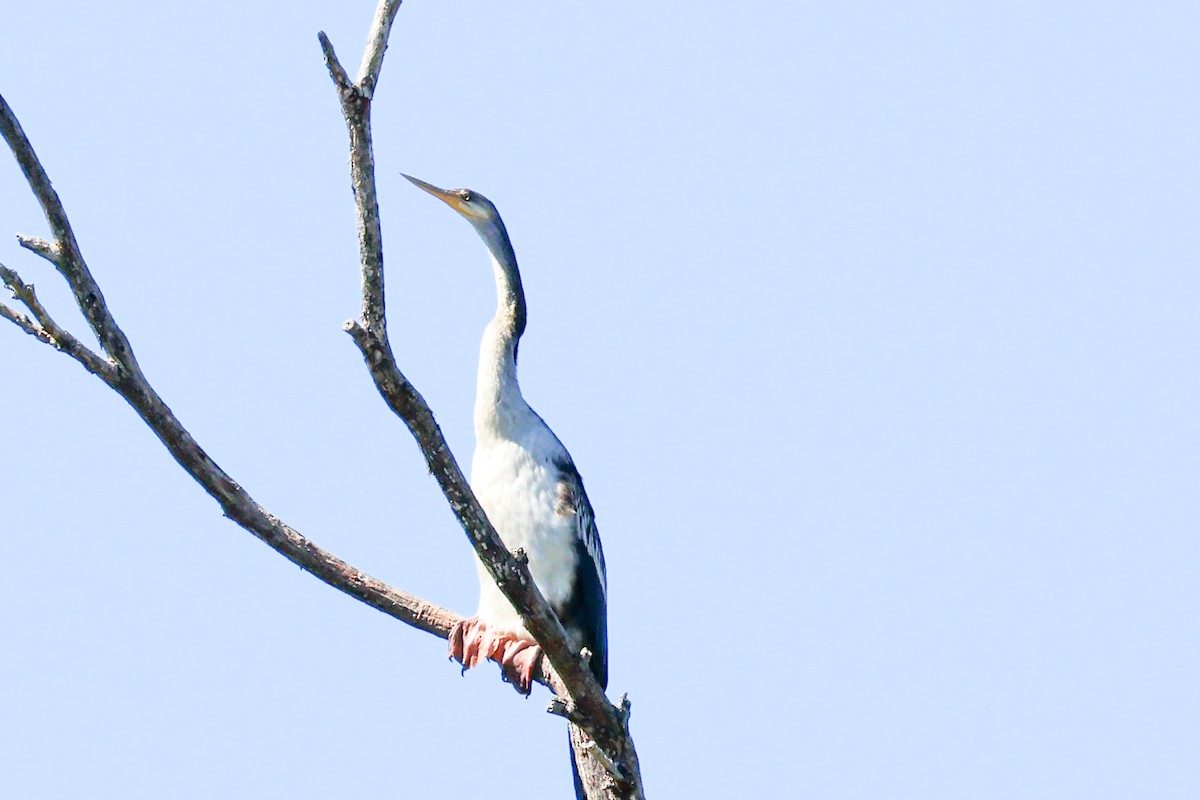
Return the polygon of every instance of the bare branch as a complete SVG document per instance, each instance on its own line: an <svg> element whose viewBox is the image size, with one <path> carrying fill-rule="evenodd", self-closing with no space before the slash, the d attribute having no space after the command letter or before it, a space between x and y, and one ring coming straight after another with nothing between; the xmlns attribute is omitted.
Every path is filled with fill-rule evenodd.
<svg viewBox="0 0 1200 800"><path fill-rule="evenodd" d="M36 324L21 315L3 315L37 338L76 359L89 371L111 384L116 374L114 366L93 352L72 335L57 324L42 305L35 292L33 285L25 283L15 271L0 263L0 278L18 300L29 309Z"/></svg>
<svg viewBox="0 0 1200 800"><path fill-rule="evenodd" d="M354 85L350 78L338 60L331 42L322 30L318 35L327 66L335 83L341 91L353 91Z"/></svg>
<svg viewBox="0 0 1200 800"><path fill-rule="evenodd" d="M370 123L370 95L356 85L349 83L348 75L338 60L331 44L323 32L319 37L330 74L336 85L351 141L351 180L355 198L356 216L361 263L363 304L361 315L363 325L376 334L391 353L386 339L383 261L381 224L374 176L375 172ZM381 59L383 49L382 44L378 50Z"/></svg>
<svg viewBox="0 0 1200 800"><path fill-rule="evenodd" d="M370 31L357 82L364 95L369 98L373 97L382 65L383 58L388 42L392 25L401 4L401 0L383 0L377 7Z"/></svg>
<svg viewBox="0 0 1200 800"><path fill-rule="evenodd" d="M128 360L105 361L56 324L40 303L31 285L25 283L16 272L0 265L0 278L30 311L33 320L0 304L0 314L28 333L68 354L118 392L147 424L181 466L220 504L223 513L295 564L335 588L403 622L446 639L460 615L385 584L333 556L266 511L206 454L136 367L127 339L110 313L99 290L78 253L70 223L58 199L49 188L49 181L11 111L1 98L4 136L22 165L36 165L30 184L48 212L64 264L60 265L48 242L24 237L21 244L57 263L78 298L81 291L90 291L88 320L101 342L119 343L113 347L128 355ZM66 255L74 247L75 256Z"/></svg>
<svg viewBox="0 0 1200 800"><path fill-rule="evenodd" d="M587 722L580 714L576 706L571 702L559 696L555 696L548 704L546 710L550 714L563 717L565 719L578 725L582 725Z"/></svg>
<svg viewBox="0 0 1200 800"><path fill-rule="evenodd" d="M0 317L7 319L15 324L26 333L37 338L41 341L48 344L53 344L52 338L48 333L27 317L8 306L0 302Z"/></svg>
<svg viewBox="0 0 1200 800"><path fill-rule="evenodd" d="M17 238L20 245L28 249L49 261L57 267L61 254L59 248L54 244L38 237L31 237L18 234Z"/></svg>
<svg viewBox="0 0 1200 800"><path fill-rule="evenodd" d="M141 373L128 341L109 313L103 295L85 263L61 202L22 128L4 98L0 95L0 134L11 149L46 217L54 237L54 244L48 248L43 240L23 239L21 243L52 261L67 281L82 312L107 355L132 373Z"/></svg>

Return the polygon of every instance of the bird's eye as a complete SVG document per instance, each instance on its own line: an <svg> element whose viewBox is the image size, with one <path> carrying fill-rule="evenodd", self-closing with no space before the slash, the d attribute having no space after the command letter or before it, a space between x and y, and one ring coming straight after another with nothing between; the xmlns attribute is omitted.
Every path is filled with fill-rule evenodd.
<svg viewBox="0 0 1200 800"><path fill-rule="evenodd" d="M465 202L471 202L473 198L472 192L464 190L460 193L461 199Z"/></svg>

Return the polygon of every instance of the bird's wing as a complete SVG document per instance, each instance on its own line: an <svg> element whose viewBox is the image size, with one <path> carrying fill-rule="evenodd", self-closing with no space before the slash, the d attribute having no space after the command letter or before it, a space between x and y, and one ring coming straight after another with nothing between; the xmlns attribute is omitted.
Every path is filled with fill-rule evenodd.
<svg viewBox="0 0 1200 800"><path fill-rule="evenodd" d="M576 524L577 567L572 591L563 607L556 610L565 627L573 630L592 653L592 670L604 687L607 682L607 587L605 559L592 508L578 471L570 460L563 460L555 463L559 473L557 512L561 515L574 517Z"/></svg>
<svg viewBox="0 0 1200 800"><path fill-rule="evenodd" d="M577 523L577 535L591 560L603 590L606 595L606 569L603 551L595 521L593 510L583 485L582 479L573 462L566 460L555 463L559 473L558 495L559 503L557 511L562 516L573 515Z"/></svg>

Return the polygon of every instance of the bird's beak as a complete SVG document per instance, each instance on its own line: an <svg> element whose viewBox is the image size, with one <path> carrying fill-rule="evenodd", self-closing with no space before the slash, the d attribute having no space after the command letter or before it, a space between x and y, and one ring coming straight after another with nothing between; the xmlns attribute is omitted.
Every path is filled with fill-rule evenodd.
<svg viewBox="0 0 1200 800"><path fill-rule="evenodd" d="M435 197L446 203L459 213L465 215L466 213L462 205L462 199L458 194L447 191L406 174L401 173L405 178L418 187Z"/></svg>

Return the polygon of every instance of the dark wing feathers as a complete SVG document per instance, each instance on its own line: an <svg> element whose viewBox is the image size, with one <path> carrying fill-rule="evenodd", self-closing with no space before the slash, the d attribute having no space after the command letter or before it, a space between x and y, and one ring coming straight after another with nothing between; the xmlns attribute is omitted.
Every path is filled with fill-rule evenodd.
<svg viewBox="0 0 1200 800"><path fill-rule="evenodd" d="M573 515L577 522L576 552L577 556L576 575L571 594L563 605L555 609L561 621L592 653L591 667L601 685L607 689L607 650L606 571L604 556L591 505L584 489L582 479L572 461L565 459L554 462L559 472L558 514Z"/></svg>

